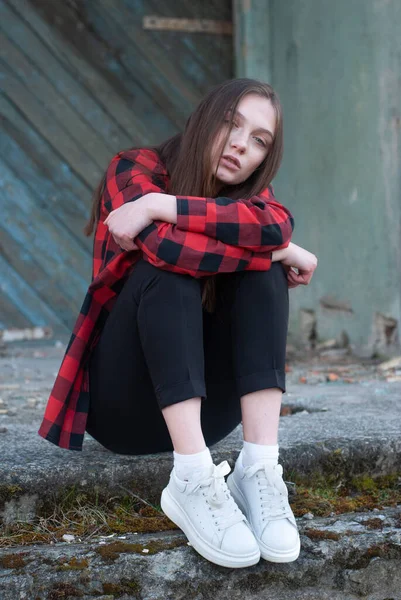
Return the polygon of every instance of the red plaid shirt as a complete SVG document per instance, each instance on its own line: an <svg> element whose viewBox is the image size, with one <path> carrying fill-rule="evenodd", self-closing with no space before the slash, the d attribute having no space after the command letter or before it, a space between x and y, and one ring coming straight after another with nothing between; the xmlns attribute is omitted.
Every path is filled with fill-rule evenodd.
<svg viewBox="0 0 401 600"><path fill-rule="evenodd" d="M167 192L169 183L166 169L155 151L146 149L121 152L113 158L107 170L106 179L94 241L92 281L86 295L45 410L44 417L38 433L47 440L63 448L74 450L82 450L89 405L89 383L88 360L117 297L140 256L158 268L199 278L219 273L246 270L268 270L271 265L271 251L288 246L293 230L293 219L291 213L275 200L271 187L265 189L262 193L247 200L235 200L225 197L210 198L177 196L177 224L155 221L134 240L140 250L125 251L117 245L103 222L109 212L150 192Z"/></svg>

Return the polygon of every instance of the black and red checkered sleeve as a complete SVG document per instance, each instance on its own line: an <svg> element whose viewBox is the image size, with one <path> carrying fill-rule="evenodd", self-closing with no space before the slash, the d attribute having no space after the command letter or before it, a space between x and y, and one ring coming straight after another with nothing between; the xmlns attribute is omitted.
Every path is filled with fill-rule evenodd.
<svg viewBox="0 0 401 600"><path fill-rule="evenodd" d="M260 271L269 270L271 266L271 251L256 253L237 246L233 246L209 237L204 234L180 230L178 226L163 222L156 221L145 229L135 238L135 242L142 251L145 259L155 266L163 269L199 277L220 273L247 270L256 270Z"/></svg>
<svg viewBox="0 0 401 600"><path fill-rule="evenodd" d="M101 215L103 221L110 212L117 209L127 202L132 202L145 195L152 192L161 193L166 193L167 181L167 172L164 166L161 162L156 152L150 149L140 149L120 153L113 158L107 169L104 191L102 196Z"/></svg>
<svg viewBox="0 0 401 600"><path fill-rule="evenodd" d="M135 238L135 242L148 262L160 268L198 277L224 272L230 272L244 270L268 270L271 265L271 251L257 253L237 245L231 245L200 232L186 231L177 225L159 221L155 221ZM107 171L105 189L103 195L101 221L105 218L109 212L118 208L124 203L133 201L150 192L165 193L167 188L167 172L154 151L143 149L118 154L111 162ZM105 231L105 237L109 234Z"/></svg>
<svg viewBox="0 0 401 600"><path fill-rule="evenodd" d="M258 196L254 196L249 199L233 199L226 197L209 198L197 197L177 196L177 227L183 230L199 233L233 246L237 246L258 253L263 253L287 247L290 242L294 226L294 220L290 211L274 199L273 189L268 187Z"/></svg>

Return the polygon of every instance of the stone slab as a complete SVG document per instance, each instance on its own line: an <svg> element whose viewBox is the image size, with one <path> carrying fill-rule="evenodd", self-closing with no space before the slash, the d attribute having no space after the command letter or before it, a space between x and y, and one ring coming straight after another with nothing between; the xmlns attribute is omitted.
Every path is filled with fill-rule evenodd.
<svg viewBox="0 0 401 600"><path fill-rule="evenodd" d="M0 410L0 479L0 483L7 485L19 485L30 497L42 496L61 487L75 485L91 488L99 486L117 491L128 485L143 497L155 500L166 483L172 466L172 453L142 456L117 455L107 450L86 434L82 453L61 449L41 438L37 433L47 399L64 352L63 343L56 346L23 346L0 360ZM334 469L346 469L349 475L367 472L373 475L401 471L401 383L379 380L374 372L366 372L353 383L334 382L328 383L318 376L315 383L299 383L300 374L306 370L306 365L298 365L289 373L287 391L282 402L291 408L293 415L281 417L279 430L280 458L286 473L297 472L306 475L317 471L328 472ZM233 463L241 447L242 433L239 426L231 435L211 448L216 463L226 459Z"/></svg>
<svg viewBox="0 0 401 600"><path fill-rule="evenodd" d="M401 600L401 530L399 526L399 510L390 508L380 512L354 513L327 518L298 519L302 550L298 560L288 564L275 564L262 560L254 567L243 569L230 569L217 566L200 557L187 543L183 533L143 534L131 534L115 539L94 538L87 543L59 543L51 545L22 546L0 551L0 596L2 600L63 598L87 600L121 598L125 600L258 600L264 598L273 600ZM382 522L382 528L373 530L366 525L366 521L373 518ZM319 533L321 539L313 539L313 531Z"/></svg>

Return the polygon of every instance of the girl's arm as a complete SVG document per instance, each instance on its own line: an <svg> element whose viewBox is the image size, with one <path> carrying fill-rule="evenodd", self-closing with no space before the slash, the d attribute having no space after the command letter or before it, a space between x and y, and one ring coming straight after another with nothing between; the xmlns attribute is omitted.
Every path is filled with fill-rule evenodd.
<svg viewBox="0 0 401 600"><path fill-rule="evenodd" d="M163 222L158 220L144 229L135 239L135 243L141 249L146 260L158 267L196 276L240 270L268 270L271 265L271 251L258 248L258 252L219 240L200 232L186 231L173 223ZM161 196L162 201L176 197L165 194L168 174L158 160L157 154L150 150L138 150L118 155L111 163L107 172L105 189L102 200L100 220L103 226L103 219L123 205L139 199L143 202L147 194L155 193Z"/></svg>
<svg viewBox="0 0 401 600"><path fill-rule="evenodd" d="M256 253L246 249L224 243L209 237L203 234L183 231L171 224L160 221L156 221L145 229L135 238L135 242L146 260L156 267L184 274L188 274L194 277L200 277L220 273L247 270L265 271L271 269L271 252Z"/></svg>
<svg viewBox="0 0 401 600"><path fill-rule="evenodd" d="M151 193L144 197L149 205L150 214L152 219L176 224L179 229L203 234L231 245L238 246L257 252L263 252L276 250L287 247L290 242L294 226L294 221L291 212L275 200L272 191L265 189L260 196L255 196L247 200L235 200L225 197L210 198L166 195L168 194Z"/></svg>
<svg viewBox="0 0 401 600"><path fill-rule="evenodd" d="M105 200L105 207L111 212L126 202L134 200L142 195L148 205L152 220L162 221L177 225L179 229L196 233L201 233L225 243L258 252L271 251L287 247L290 241L294 227L294 219L289 210L276 201L271 186L262 191L260 195L247 199L234 200L227 197L208 198L189 196L174 196L166 193L167 173L155 152L151 150L138 150L133 156L132 152L120 153L109 171L107 189L110 201Z"/></svg>

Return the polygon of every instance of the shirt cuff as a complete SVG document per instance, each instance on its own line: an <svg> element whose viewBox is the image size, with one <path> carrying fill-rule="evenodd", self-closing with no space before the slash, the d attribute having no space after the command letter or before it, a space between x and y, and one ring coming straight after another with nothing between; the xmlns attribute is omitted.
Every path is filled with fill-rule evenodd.
<svg viewBox="0 0 401 600"><path fill-rule="evenodd" d="M207 220L207 202L206 198L198 197L176 196L177 202L177 227L182 230L205 234Z"/></svg>

